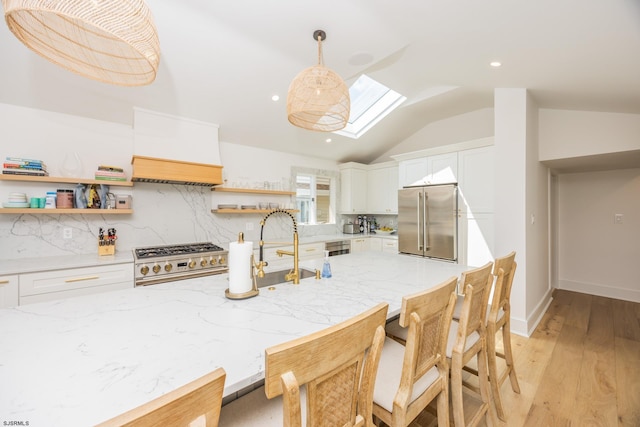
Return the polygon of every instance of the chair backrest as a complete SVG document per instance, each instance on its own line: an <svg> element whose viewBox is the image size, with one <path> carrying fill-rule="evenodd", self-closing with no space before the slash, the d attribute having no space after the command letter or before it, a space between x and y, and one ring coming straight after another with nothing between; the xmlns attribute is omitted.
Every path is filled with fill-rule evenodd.
<svg viewBox="0 0 640 427"><path fill-rule="evenodd" d="M348 426L373 425L372 413L374 384L383 343L388 304L384 303L339 324L295 340L266 349L265 393L269 399L283 394L284 426L302 426L299 387L306 384L307 426L333 425Z"/></svg>
<svg viewBox="0 0 640 427"><path fill-rule="evenodd" d="M465 339L475 331L482 336L484 335L487 307L490 290L493 282L492 267L494 262L489 262L481 267L463 272L460 281L461 286L464 291L464 298L459 321L458 336L463 335ZM459 344L465 345L458 340Z"/></svg>
<svg viewBox="0 0 640 427"><path fill-rule="evenodd" d="M514 276L517 265L515 261L516 253L514 251L503 257L497 258L495 259L493 274L496 278L491 306L491 318L495 319L499 310L501 309L505 312L510 312L510 295Z"/></svg>
<svg viewBox="0 0 640 427"><path fill-rule="evenodd" d="M217 427L221 408L224 384L226 376L225 369L219 368L214 371L162 396L100 424L96 427L113 427L117 426L146 427L165 425L179 427L189 426L194 427Z"/></svg>
<svg viewBox="0 0 640 427"><path fill-rule="evenodd" d="M434 288L429 289L415 294L403 297L399 324L408 329L400 386L396 397L401 396L400 406L406 408L413 393L413 386L424 374L437 365L444 375L448 375L448 367L446 363L446 348L456 296L457 277L454 276Z"/></svg>

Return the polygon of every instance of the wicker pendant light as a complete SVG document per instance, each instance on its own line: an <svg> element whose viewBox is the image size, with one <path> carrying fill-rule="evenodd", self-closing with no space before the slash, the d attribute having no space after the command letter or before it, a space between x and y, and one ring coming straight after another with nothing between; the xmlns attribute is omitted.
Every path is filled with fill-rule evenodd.
<svg viewBox="0 0 640 427"><path fill-rule="evenodd" d="M327 37L323 30L316 30L313 36L318 43L318 65L307 68L297 75L291 83L288 91L287 104L288 121L296 126L309 130L327 132L343 129L347 124L350 113L350 99L348 87L338 74L323 65L322 54L322 41Z"/></svg>
<svg viewBox="0 0 640 427"><path fill-rule="evenodd" d="M137 86L149 84L155 79L160 57L159 42L155 25L150 11L143 0L2 0L4 8L6 23L15 36L30 49L50 61L80 75L102 82L125 86Z"/></svg>

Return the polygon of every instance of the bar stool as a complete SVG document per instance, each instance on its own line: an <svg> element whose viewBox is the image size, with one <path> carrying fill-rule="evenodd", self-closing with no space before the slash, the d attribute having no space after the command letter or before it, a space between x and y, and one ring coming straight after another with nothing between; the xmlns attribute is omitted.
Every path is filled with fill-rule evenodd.
<svg viewBox="0 0 640 427"><path fill-rule="evenodd" d="M493 277L491 271L494 263L490 262L483 266L462 273L460 282L464 290L464 296L461 308L459 322L453 321L450 329L447 350L447 356L450 362L451 378L451 397L454 422L456 427L471 425L476 426L484 416L488 425L496 425L495 408L491 404L487 365L487 351L485 319L489 294ZM463 392L472 393L468 388L463 388L463 368L475 357L478 368L480 403L475 413L469 417L469 424L465 420Z"/></svg>
<svg viewBox="0 0 640 427"><path fill-rule="evenodd" d="M163 425L191 427L218 427L224 384L226 376L224 369L219 368L214 371L194 381L138 407L117 416L96 426L99 427L119 427L123 426L138 427L151 427Z"/></svg>
<svg viewBox="0 0 640 427"><path fill-rule="evenodd" d="M265 386L250 393L223 407L220 419L222 426L255 426L281 425L294 427L327 425L373 427L373 396L375 380L384 339L384 328L388 306L384 302L344 322L301 338L265 349Z"/></svg>
<svg viewBox="0 0 640 427"><path fill-rule="evenodd" d="M520 390L516 374L511 345L510 322L510 297L513 280L517 264L515 260L516 253L513 251L507 255L496 259L494 263L493 274L495 278L491 303L488 307L486 323L487 337L487 354L489 374L489 381L497 414L502 421L506 421L506 416L501 399L500 388L508 375L513 392L520 394ZM459 294L454 311L453 318L459 319L463 296ZM504 353L499 352L496 345L496 334L502 330ZM507 366L502 372L498 372L497 357L504 359ZM478 376L477 370L465 366L465 370Z"/></svg>
<svg viewBox="0 0 640 427"><path fill-rule="evenodd" d="M502 383L509 377L513 392L520 394L520 389L516 374L511 345L510 322L510 295L514 276L517 265L515 261L516 252L512 252L506 256L496 259L494 265L494 274L496 278L492 300L487 319L487 349L489 376L489 380L498 417L505 422L506 418L501 399L500 390ZM496 335L501 329L504 353L498 352L496 345ZM503 358L507 364L503 372L498 372L497 357Z"/></svg>
<svg viewBox="0 0 640 427"><path fill-rule="evenodd" d="M445 353L453 308L455 303L457 278L453 277L434 288L408 296L403 297L399 324L407 329L406 347L391 338L386 338L379 364L374 394L373 415L390 427L404 427L409 425L433 400L437 399L438 425L449 426L449 369Z"/></svg>

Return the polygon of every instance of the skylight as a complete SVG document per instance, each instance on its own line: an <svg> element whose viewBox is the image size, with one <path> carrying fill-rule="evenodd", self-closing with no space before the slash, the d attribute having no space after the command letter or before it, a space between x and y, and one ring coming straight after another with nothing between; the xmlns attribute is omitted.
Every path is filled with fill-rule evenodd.
<svg viewBox="0 0 640 427"><path fill-rule="evenodd" d="M350 115L348 123L344 129L333 132L338 134L356 139L361 136L397 107L405 101L406 97L390 89L369 77L363 74L357 80L349 89L351 104Z"/></svg>

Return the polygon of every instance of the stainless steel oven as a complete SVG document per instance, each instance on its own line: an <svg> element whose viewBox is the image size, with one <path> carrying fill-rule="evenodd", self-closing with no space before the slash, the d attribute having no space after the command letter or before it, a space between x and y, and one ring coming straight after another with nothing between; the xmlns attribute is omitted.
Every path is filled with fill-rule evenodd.
<svg viewBox="0 0 640 427"><path fill-rule="evenodd" d="M210 242L138 248L134 250L135 266L135 286L148 285L184 279L224 273L228 272L228 251Z"/></svg>
<svg viewBox="0 0 640 427"><path fill-rule="evenodd" d="M329 252L329 256L333 256L345 254L350 254L350 240L340 240L338 241L331 241L325 243L325 250Z"/></svg>

